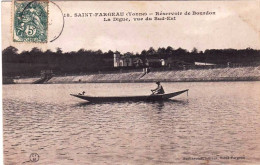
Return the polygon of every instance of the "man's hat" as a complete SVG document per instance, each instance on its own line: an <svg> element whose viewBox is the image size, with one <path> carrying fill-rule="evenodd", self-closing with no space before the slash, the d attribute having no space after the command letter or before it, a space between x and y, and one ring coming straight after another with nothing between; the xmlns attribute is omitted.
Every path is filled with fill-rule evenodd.
<svg viewBox="0 0 260 165"><path fill-rule="evenodd" d="M156 84L160 84L159 80L158 82L157 80Z"/></svg>

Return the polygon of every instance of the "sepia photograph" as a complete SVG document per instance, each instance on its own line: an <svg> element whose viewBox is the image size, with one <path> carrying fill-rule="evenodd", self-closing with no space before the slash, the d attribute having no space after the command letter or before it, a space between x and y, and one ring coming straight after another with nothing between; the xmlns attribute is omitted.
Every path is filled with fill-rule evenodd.
<svg viewBox="0 0 260 165"><path fill-rule="evenodd" d="M3 165L25 164L52 165L148 165L255 165L260 164L260 24L260 0L242 1L128 1L92 1L9 0L1 2L2 92Z"/></svg>

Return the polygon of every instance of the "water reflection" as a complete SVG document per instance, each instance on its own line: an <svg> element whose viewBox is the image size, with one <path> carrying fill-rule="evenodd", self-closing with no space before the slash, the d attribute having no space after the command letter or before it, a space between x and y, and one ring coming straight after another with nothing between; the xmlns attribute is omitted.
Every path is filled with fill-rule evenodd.
<svg viewBox="0 0 260 165"><path fill-rule="evenodd" d="M162 101L163 100L157 101L130 101L108 102L83 102L77 103L71 106L72 108L79 107L89 107L97 105L102 106L106 106L110 105L117 106L132 106L136 108L136 109L140 109L137 107L142 104L146 104L146 107L148 107L148 109L155 110L159 113L164 109L166 103L167 106L185 105L188 104L188 100L184 101L185 100L176 100L168 99L170 100L166 100Z"/></svg>

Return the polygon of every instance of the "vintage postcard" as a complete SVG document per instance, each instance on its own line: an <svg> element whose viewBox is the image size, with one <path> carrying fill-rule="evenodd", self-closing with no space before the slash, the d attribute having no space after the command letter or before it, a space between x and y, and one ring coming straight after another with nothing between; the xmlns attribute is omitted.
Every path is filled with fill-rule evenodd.
<svg viewBox="0 0 260 165"><path fill-rule="evenodd" d="M241 1L95 1L13 0L1 2L2 81L3 160L2 164L9 165L23 164L52 165L104 165L157 165L161 164L192 165L260 165L260 17L260 0Z"/></svg>

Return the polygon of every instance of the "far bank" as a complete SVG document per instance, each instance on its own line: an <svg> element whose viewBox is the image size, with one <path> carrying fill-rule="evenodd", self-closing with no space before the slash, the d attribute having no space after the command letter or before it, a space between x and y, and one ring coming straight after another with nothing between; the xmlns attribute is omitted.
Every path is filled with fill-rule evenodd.
<svg viewBox="0 0 260 165"><path fill-rule="evenodd" d="M37 81L47 84L58 84L65 83L63 84L72 83L130 83L153 82L157 81L166 82L197 82L202 81L200 82L207 81L260 81L260 66L256 67L251 67L229 68L203 69L180 70L176 71L173 70L169 71L153 71L148 73L140 72L117 73L101 74L74 75L66 76L56 76L49 78L44 81L40 77L36 78L27 78L15 79L13 83L24 84L31 84Z"/></svg>

